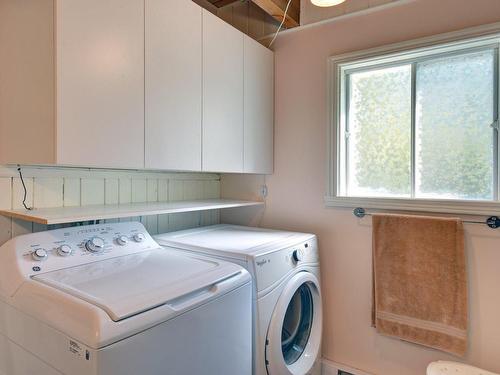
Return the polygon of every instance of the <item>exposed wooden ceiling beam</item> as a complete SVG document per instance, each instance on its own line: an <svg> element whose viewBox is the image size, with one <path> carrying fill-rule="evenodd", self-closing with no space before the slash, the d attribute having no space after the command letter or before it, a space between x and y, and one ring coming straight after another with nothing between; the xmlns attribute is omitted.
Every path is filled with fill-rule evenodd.
<svg viewBox="0 0 500 375"><path fill-rule="evenodd" d="M288 0L251 0L267 13L280 22L283 20L284 13L288 2ZM296 27L300 25L300 0L292 0L288 10L284 24L285 28L291 28Z"/></svg>
<svg viewBox="0 0 500 375"><path fill-rule="evenodd" d="M220 8L235 2L239 0L210 0L208 1L217 7Z"/></svg>

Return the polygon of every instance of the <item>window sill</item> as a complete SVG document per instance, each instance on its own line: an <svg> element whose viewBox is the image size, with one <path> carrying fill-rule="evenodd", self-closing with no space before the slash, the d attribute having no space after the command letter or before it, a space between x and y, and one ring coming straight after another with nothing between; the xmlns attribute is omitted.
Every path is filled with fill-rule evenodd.
<svg viewBox="0 0 500 375"><path fill-rule="evenodd" d="M483 215L490 216L500 212L500 202L492 201L471 201L427 199L379 198L345 197L325 196L325 203L326 207L335 207L352 208L361 207L367 209L372 209L400 211L408 211L472 215Z"/></svg>

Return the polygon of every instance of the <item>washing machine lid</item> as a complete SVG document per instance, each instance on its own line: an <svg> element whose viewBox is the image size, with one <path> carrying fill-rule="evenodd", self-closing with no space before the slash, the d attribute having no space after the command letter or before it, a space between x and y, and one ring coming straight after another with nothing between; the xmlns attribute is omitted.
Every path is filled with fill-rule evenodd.
<svg viewBox="0 0 500 375"><path fill-rule="evenodd" d="M182 249L237 258L243 258L248 255L256 255L267 251L296 244L305 237L310 237L314 235L250 227L231 225L216 225L206 227L162 234L155 236L155 240L161 245L177 247Z"/></svg>
<svg viewBox="0 0 500 375"><path fill-rule="evenodd" d="M184 296L214 285L224 280L228 280L242 272L242 268L230 263L198 258L194 256L189 256L167 248L158 249L95 262L88 264L46 273L34 276L34 280L58 289L103 309L113 321L119 321L162 305L172 303ZM189 305L183 307L189 310Z"/></svg>

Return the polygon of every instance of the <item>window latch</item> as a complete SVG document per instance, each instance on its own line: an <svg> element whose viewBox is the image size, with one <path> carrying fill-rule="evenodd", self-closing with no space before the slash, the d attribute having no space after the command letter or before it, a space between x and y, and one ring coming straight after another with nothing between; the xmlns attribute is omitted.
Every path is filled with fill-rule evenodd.
<svg viewBox="0 0 500 375"><path fill-rule="evenodd" d="M497 130L498 131L500 130L500 126L499 119L497 119L489 126L492 128Z"/></svg>

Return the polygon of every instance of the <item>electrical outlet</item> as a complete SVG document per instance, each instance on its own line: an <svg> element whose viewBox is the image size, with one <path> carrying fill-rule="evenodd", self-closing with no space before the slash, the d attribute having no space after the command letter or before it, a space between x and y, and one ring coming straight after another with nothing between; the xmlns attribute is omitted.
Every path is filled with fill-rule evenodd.
<svg viewBox="0 0 500 375"><path fill-rule="evenodd" d="M267 185L261 185L260 190L260 194L262 198L266 198L268 194L268 190Z"/></svg>

